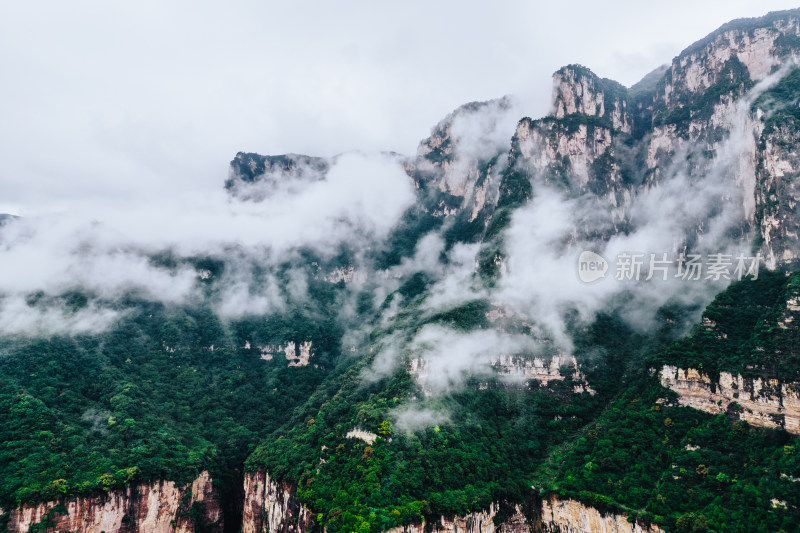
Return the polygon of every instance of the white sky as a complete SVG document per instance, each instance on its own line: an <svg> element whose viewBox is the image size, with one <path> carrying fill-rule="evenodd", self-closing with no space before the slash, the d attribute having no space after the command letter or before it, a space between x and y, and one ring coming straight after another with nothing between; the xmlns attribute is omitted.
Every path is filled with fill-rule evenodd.
<svg viewBox="0 0 800 533"><path fill-rule="evenodd" d="M271 154L293 152L327 156L349 150L391 150L411 154L436 122L462 103L514 94L522 98L531 117L544 115L549 103L552 71L567 63L581 63L628 86L728 20L798 6L782 1L701 0L664 2L622 1L400 1L201 1L4 1L0 2L0 211L28 215L64 209L90 201L113 204L146 201L154 196L219 189L227 174L228 161L240 150Z"/></svg>

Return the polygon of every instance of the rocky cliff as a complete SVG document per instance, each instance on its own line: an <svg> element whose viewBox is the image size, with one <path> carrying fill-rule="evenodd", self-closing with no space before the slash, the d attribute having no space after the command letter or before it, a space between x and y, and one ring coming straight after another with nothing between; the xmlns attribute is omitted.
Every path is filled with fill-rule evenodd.
<svg viewBox="0 0 800 533"><path fill-rule="evenodd" d="M441 517L434 522L430 523L423 522L418 524L413 524L388 530L387 533L424 533L428 532L457 533L527 533L531 532L531 526L523 515L521 508L517 506L511 516L499 524L494 521L498 514L499 508L498 504L492 504L488 510L471 513L465 516L449 518Z"/></svg>
<svg viewBox="0 0 800 533"><path fill-rule="evenodd" d="M576 237L603 239L631 229L630 207L635 197L660 183L677 178L710 190L708 210L683 227L689 246L709 230L708 218L726 212L727 233L742 237L751 233L771 269L797 260L798 218L795 208L798 200L795 110L800 99L796 65L800 52L800 10L791 10L760 18L734 21L687 48L666 67L657 70L631 89L599 77L581 65L568 65L555 73L551 113L540 119L523 118L517 126L500 190L500 205L525 203L540 186L555 188L570 197L597 198L596 211L608 211L607 217L593 213L592 221L576 228Z"/></svg>
<svg viewBox="0 0 800 533"><path fill-rule="evenodd" d="M644 525L629 520L626 514L604 513L571 499L561 500L554 496L542 500L540 506L527 513L520 504L501 511L499 503L493 503L488 509L454 517L440 517L434 521L408 525L387 530L386 533L526 533L536 532L551 533L662 533L662 529L654 525ZM242 533L278 532L303 533L310 530L313 524L312 513L296 500L296 490L288 484L275 482L264 472L249 473L245 479L246 495L245 512Z"/></svg>
<svg viewBox="0 0 800 533"><path fill-rule="evenodd" d="M703 152L719 156L725 139L738 134L737 145L740 153L736 162L725 170L729 180L741 189L741 208L747 227L754 230L770 267L794 262L797 247L797 217L793 207L797 201L794 114L785 110L796 106L797 90L794 78L800 47L800 12L793 10L771 14L761 18L733 21L689 47L673 60L652 97L653 118L646 159L649 177L653 182L663 178L666 164L675 154L688 150L696 154ZM690 174L699 179L710 169L698 156Z"/></svg>
<svg viewBox="0 0 800 533"><path fill-rule="evenodd" d="M666 365L659 372L661 385L678 393L680 404L714 414L727 413L733 418L741 419L755 426L782 428L793 434L800 434L800 383L783 383L776 379L768 379L757 377L745 377L721 371L718 380L712 380L707 373L692 368L684 369Z"/></svg>
<svg viewBox="0 0 800 533"><path fill-rule="evenodd" d="M12 533L26 533L36 525L38 530L67 531L74 533L114 533L118 532L161 533L205 531L212 532L223 532L223 518L219 495L213 484L208 472L204 472L190 484L182 487L169 480L150 483L136 483L124 489L114 490L104 494L37 504L26 504L8 511L7 532Z"/></svg>
<svg viewBox="0 0 800 533"><path fill-rule="evenodd" d="M312 525L312 513L296 499L296 488L284 482L276 482L265 472L246 473L244 483L245 493L244 510L241 533L298 533L309 531Z"/></svg>
<svg viewBox="0 0 800 533"><path fill-rule="evenodd" d="M800 9L727 24L684 51L670 63L630 89L598 76L581 65L568 65L554 73L551 113L542 118L522 118L509 98L463 105L437 124L413 156L401 159L418 195L417 209L430 218L401 236L412 253L416 240L432 228L442 228L447 242L485 242L484 263L503 273L503 228L518 208L547 186L588 209L575 215L578 225L570 238L604 240L637 229L631 210L636 198L678 176L687 190L706 183L708 210L688 221L686 242L708 230L708 217L724 213L727 233L761 251L769 267L791 267L800 258L800 155L797 149L800 138ZM223 521L220 499L206 472L184 488L168 481L135 484L103 494L18 507L6 511L8 532L28 533L37 524L56 530L86 533L193 531L222 531ZM780 380L773 369L756 376L722 371L714 378L700 369L667 364L658 369L661 384L677 393L681 404L760 426L782 428L800 435L800 382ZM531 531L656 533L661 529L630 522L625 515L604 513L574 500L549 498L533 513L516 506L510 514L495 503L486 510L393 529L392 533L455 532L478 533L521 533ZM240 200L258 201L275 194L296 192L325 177L335 160L292 154L271 156L239 152L232 162L226 190ZM260 471L244 476L243 533L300 533L314 528L316 515L298 500L296 487ZM496 353L486 358L499 373L547 382L561 382L565 360L574 371L575 391L592 393L575 358L530 358ZM262 360L282 350L290 367L305 367L322 356L317 343L299 339L284 345L251 347ZM331 283L361 281L367 277L346 258L319 271L319 278ZM797 323L800 301L794 296L773 328L778 333ZM345 435L372 445L378 435L356 427ZM785 359L797 356L797 343L788 337L779 355ZM426 371L424 360L414 359L408 370L419 375ZM201 279L209 279L212 272L204 270ZM175 348L164 345L165 352L175 354Z"/></svg>
<svg viewBox="0 0 800 533"><path fill-rule="evenodd" d="M611 219L618 227L625 218L624 206L629 202L633 189L623 173L625 164L618 152L620 139L629 137L632 130L633 115L628 109L627 89L616 82L598 77L588 69L579 65L570 65L554 73L554 84L552 110L547 117L535 120L524 118L518 123L512 142L506 175L512 179L523 177L537 186L547 186L559 189L569 196L578 196L588 193L602 198L604 203L611 211ZM525 199L532 192L513 199L511 203ZM511 190L505 189L503 193L515 195Z"/></svg>
<svg viewBox="0 0 800 533"><path fill-rule="evenodd" d="M405 159L405 169L417 187L420 208L436 217L451 219L453 240L481 241L496 216L497 208L520 205L532 197L538 187L556 188L568 197L590 199L588 212L575 229L575 238L604 239L632 230L631 205L638 194L678 175L689 184L707 183L709 209L686 224L684 242L690 246L709 230L709 218L725 211L726 233L741 239L753 239L771 268L796 262L800 224L795 208L800 197L795 177L800 171L794 146L798 132L794 111L800 98L800 85L795 78L800 50L800 10L790 10L758 18L731 22L686 49L668 65L655 71L630 89L597 75L582 65L568 65L554 73L551 112L541 119L519 118L519 110L510 98L466 104L445 117L420 144L416 155ZM332 160L292 154L277 156L239 153L231 163L231 176L226 185L232 195L252 199L263 198L270 190L303 186L306 182L324 178ZM501 250L492 250L490 262L503 255ZM501 223L509 215L500 211Z"/></svg>
<svg viewBox="0 0 800 533"><path fill-rule="evenodd" d="M630 521L627 514L603 513L572 499L562 500L552 497L542 502L541 511L542 531L557 533L662 533L662 529L655 525L642 525L634 520Z"/></svg>
<svg viewBox="0 0 800 533"><path fill-rule="evenodd" d="M230 164L229 176L225 183L226 190L234 197L245 200L260 201L269 196L281 191L296 192L309 183L323 179L331 166L332 161L328 159L297 154L288 154L273 156L266 156L254 153L238 152Z"/></svg>

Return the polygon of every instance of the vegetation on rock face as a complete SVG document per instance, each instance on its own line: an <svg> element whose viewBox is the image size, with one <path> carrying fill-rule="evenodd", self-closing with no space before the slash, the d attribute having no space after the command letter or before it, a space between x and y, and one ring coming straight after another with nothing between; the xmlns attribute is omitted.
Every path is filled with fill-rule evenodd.
<svg viewBox="0 0 800 533"><path fill-rule="evenodd" d="M309 249L293 250L309 294L272 313L223 320L215 313L216 279L226 268L224 260L192 259L191 265L209 274L198 302L181 306L156 304L131 295L115 303L125 315L105 333L0 338L0 502L3 507L109 490L140 481L166 478L185 484L206 468L229 496L240 488L242 470L265 469L272 478L296 485L298 498L314 512L316 526L332 533L376 533L391 527L486 509L492 501L507 505L556 494L674 531L796 531L800 520L800 441L782 431L752 428L725 415L713 416L678 405L675 394L661 387L651 370L667 364L700 369L715 377L722 371L800 381L800 275L761 271L759 279L734 283L706 308L702 319L685 338L676 338L699 310L672 300L658 311L658 328L643 333L621 318L625 302L612 302L587 321L574 309L561 309L578 367L566 366L548 382L488 372L464 372L458 386L431 392L410 370L420 355L411 348L419 332L436 328L458 335L495 331L536 338L547 362L557 351L534 324L505 316L496 322L490 289L504 268L504 237L517 209L535 197L535 181L515 138L506 163L505 153L475 162L479 187L494 179L496 197L474 212L465 199L432 186L441 175L436 168L412 171L419 197L386 238L357 254L343 246L328 260ZM589 183L570 190L570 156L559 157L541 180L575 197L613 195L622 207L627 186L642 182L644 151L633 146L655 125L687 129L690 121L705 120L728 95L741 96L752 86L746 67L734 55L706 92L675 92L669 108L656 106L655 94L674 74L660 70L630 90L574 64L568 68L590 80L604 95L605 116L577 114L522 121L519 126L558 138L585 128L588 133L609 133L613 143L588 165ZM474 285L456 303L429 307L440 279L427 267L410 264L422 239L436 232L444 243L438 266L447 267L447 253L460 244L480 244ZM756 100L752 107L765 113L764 134L785 140L797 131L800 70L795 70ZM293 155L273 156L239 153L227 188L259 181L266 174L289 174L301 165L320 175L328 168L326 160ZM325 273L361 261L386 282L326 282ZM58 296L30 294L28 305L45 307L56 301L74 312L88 306L89 295L76 290ZM289 343L313 345L311 365L290 367L282 349ZM614 131L607 112L621 102L632 116L633 134ZM451 161L452 140L447 137L423 157L433 166ZM287 292L295 265L282 264L274 272L280 291ZM152 262L173 267L178 260L166 253L152 257ZM736 21L722 28L752 30L753 21ZM587 222L587 232L601 239L604 229ZM52 513L33 529L43 531L52 525ZM787 37L777 47L797 47L797 41ZM630 229L623 219L613 229L621 234ZM708 45L718 32L683 53ZM474 103L462 108L465 113L485 105ZM447 136L443 124L433 134Z"/></svg>
<svg viewBox="0 0 800 533"><path fill-rule="evenodd" d="M247 183L256 182L268 173L289 174L301 166L305 166L319 173L323 173L328 170L329 164L325 159L294 154L289 154L273 156L266 156L254 153L239 152L231 162L231 171L232 177L225 181L226 190L234 187L237 179Z"/></svg>
<svg viewBox="0 0 800 533"><path fill-rule="evenodd" d="M658 111L653 118L653 126L674 125L683 130L689 127L690 122L694 120L706 121L711 117L716 105L720 103L723 97L730 95L737 97L742 95L753 86L748 70L735 56L725 62L716 82L703 91L696 93L680 92L674 100L670 102L670 107Z"/></svg>
<svg viewBox="0 0 800 533"><path fill-rule="evenodd" d="M4 507L25 501L53 499L80 493L109 490L138 480L165 479L188 482L206 468L219 483L239 483L237 473L256 442L282 423L293 408L306 400L339 352L341 330L334 319L338 304L335 286L317 287L315 308L330 317L321 319L299 309L264 319L240 319L224 325L207 306L175 308L141 301L128 301L126 317L104 334L3 339L3 354L0 358L0 413L4 413L0 433L0 498ZM261 346L280 343L313 341L313 366L288 368L284 354L275 352L269 362L262 359ZM83 295L71 294L67 298L80 307Z"/></svg>
<svg viewBox="0 0 800 533"><path fill-rule="evenodd" d="M713 416L690 408L678 406L673 392L662 389L652 378L643 377L610 406L588 430L568 445L567 452L550 457L549 472L543 471L537 486L565 497L572 497L590 505L616 512L624 511L646 523L654 523L670 531L795 531L800 517L800 491L792 478L800 474L800 450L797 439L782 431L753 428L742 422L731 423L725 415Z"/></svg>
<svg viewBox="0 0 800 533"><path fill-rule="evenodd" d="M403 367L381 381L364 382L362 372L369 359L327 380L302 411L302 423L288 424L266 439L248 460L247 468L262 469L299 485L298 497L316 513L317 522L329 531L376 531L439 516L462 515L488 506L490 502L522 502L552 492L604 510L628 513L640 521L655 523L670 531L791 531L799 517L800 495L792 479L800 477L800 454L796 438L778 430L760 429L677 405L675 394L662 388L646 369L644 354L650 352L649 364L682 364L676 357L703 340L703 325L673 346L671 339L677 320L686 316L687 309L669 305L662 310L663 329L644 336L632 330L615 313L601 315L591 327L575 330L576 354L597 395L574 394L572 377L543 386L534 381L521 388L493 379L472 378L464 391L437 397L424 408L434 410L438 417L428 424L397 427L398 415L424 393ZM759 338L759 324L781 309L797 278L769 272L756 281L746 280L732 285L707 308L703 317L716 319L716 334L727 333L724 341L736 347ZM467 330L485 327L486 305L480 301L428 319L447 322ZM354 427L376 434L372 443L345 436ZM708 353L717 355L732 353L717 346Z"/></svg>
<svg viewBox="0 0 800 533"><path fill-rule="evenodd" d="M703 313L703 323L696 325L690 335L650 358L650 364L655 367L664 364L676 365L683 368L701 369L715 379L721 370L748 376L775 376L787 381L800 381L800 330L788 320L788 325L783 323L787 315L787 301L800 296L800 275L796 274L789 276L781 272L760 272L758 280L746 279L731 285L729 289L718 295Z"/></svg>
<svg viewBox="0 0 800 533"><path fill-rule="evenodd" d="M587 431L568 445L566 453L552 453L546 469L539 469L538 487L602 508L625 512L674 531L794 531L800 519L800 488L796 480L800 474L800 448L797 437L780 430L751 427L741 421L731 421L726 414L714 416L677 404L677 394L660 386L655 375L640 368L630 387L608 408ZM789 276L781 272L762 272L758 280L747 279L733 284L706 308L703 321L686 337L649 356L647 365L656 370L665 364L702 369L713 376L722 370L797 381L800 341L796 324L781 328L776 323L785 317L786 302L800 293L798 274Z"/></svg>
<svg viewBox="0 0 800 533"><path fill-rule="evenodd" d="M536 471L551 454L582 433L620 388L619 376L651 345L614 314L607 314L576 338L576 356L584 361L591 352L593 360L583 368L597 386L597 394L575 393L580 377L563 368L564 378L544 386L534 380L513 384L496 377L475 376L467 380L466 388L428 398L404 366L378 381L365 380L364 369L372 363L371 357L331 374L297 414L298 418L267 437L247 461L247 469L264 469L273 476L297 484L299 499L314 511L318 524L333 532L381 530L435 517L462 515L488 507L491 502L521 502L537 495L530 490ZM481 299L426 318L413 308L424 303L424 298L411 306L409 314L389 330L399 333L418 330L423 324L442 324L466 332L491 327L486 318L489 306ZM346 435L355 428L376 434L376 440L368 443ZM385 331L371 337L375 352L386 342L398 343Z"/></svg>
<svg viewBox="0 0 800 533"><path fill-rule="evenodd" d="M794 130L800 129L800 108L798 104L800 100L800 69L794 69L756 99L753 105L753 109L759 109L765 113L764 128L762 135L765 138L781 127L790 127Z"/></svg>
<svg viewBox="0 0 800 533"><path fill-rule="evenodd" d="M389 378L366 386L354 368L339 381L343 385L317 409L308 409L304 423L284 427L258 448L248 461L248 468L265 470L282 479L288 479L299 484L298 497L317 514L317 521L329 531L378 531L435 517L461 515L488 507L492 501L519 501L529 494L531 467L539 462L548 448L559 444L592 419L601 402L595 397L574 394L569 380L546 387L510 388L492 380L481 390L475 380L468 389L436 400L436 410L441 419L414 429L392 426L392 414L407 407L410 399L422 395L413 379L402 369ZM354 427L376 433L376 441L369 443L345 436Z"/></svg>
<svg viewBox="0 0 800 533"><path fill-rule="evenodd" d="M761 17L745 18L736 19L724 24L720 27L702 39L694 43L683 50L676 59L682 59L693 54L701 52L712 43L728 32L738 32L740 40L743 36L752 37L756 29L772 26L781 23L796 21L800 18L800 9L792 9L788 10L775 11Z"/></svg>

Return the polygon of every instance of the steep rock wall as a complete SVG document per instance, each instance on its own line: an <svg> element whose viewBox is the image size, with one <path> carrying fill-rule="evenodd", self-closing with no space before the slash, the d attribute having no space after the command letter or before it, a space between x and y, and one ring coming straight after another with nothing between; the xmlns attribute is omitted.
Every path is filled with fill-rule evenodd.
<svg viewBox="0 0 800 533"><path fill-rule="evenodd" d="M797 206L800 201L800 154L796 148L800 139L800 133L792 121L787 121L763 135L759 146L756 197L757 220L763 241L763 247L767 264L770 268L774 268L777 264L797 261L800 256L800 220L797 216Z"/></svg>
<svg viewBox="0 0 800 533"><path fill-rule="evenodd" d="M497 100L469 103L455 110L433 128L430 136L420 142L416 157L407 162L406 170L413 179L417 188L423 191L422 202L434 216L451 216L469 212L469 221L474 221L484 209L492 210L495 203L500 177L514 124L518 117L510 99L502 98Z"/></svg>
<svg viewBox="0 0 800 533"><path fill-rule="evenodd" d="M647 526L636 523L629 522L627 515L623 514L602 513L596 509L584 505L577 501L569 499L561 500L554 498L543 500L541 510L542 531L546 532L571 533L660 533L664 530L654 525Z"/></svg>
<svg viewBox="0 0 800 533"><path fill-rule="evenodd" d="M245 491L244 511L242 525L242 533L301 533L310 530L312 523L312 513L297 501L295 488L284 482L279 483L275 481L264 471L245 473L244 487Z"/></svg>
<svg viewBox="0 0 800 533"><path fill-rule="evenodd" d="M754 28L736 27L735 22L724 27L686 49L672 61L670 72L666 83L662 86L657 98L667 105L674 105L681 102L681 96L701 93L719 81L727 63L734 58L743 65L752 81L758 81L770 74L775 67L786 60L791 51L782 44L781 36L800 36L800 16L787 16Z"/></svg>
<svg viewBox="0 0 800 533"><path fill-rule="evenodd" d="M488 510L472 513L462 517L447 518L442 517L437 521L429 524L425 522L390 529L385 533L429 533L433 532L450 533L528 533L532 530L518 505L515 509L515 513L507 520L499 525L495 525L494 519L499 510L499 506L493 503Z"/></svg>
<svg viewBox="0 0 800 533"><path fill-rule="evenodd" d="M574 500L562 500L552 497L541 501L541 507L532 512L540 516L527 516L520 505L515 506L512 513L499 524L495 524L495 519L500 511L500 505L494 502L488 509L455 517L442 517L431 523L424 522L390 529L386 533L567 533L663 533L656 525L647 526L630 522L625 514L603 513ZM287 484L275 482L264 472L256 472L245 475L245 507L242 533L304 533L312 529L312 512L296 500L296 489Z"/></svg>
<svg viewBox="0 0 800 533"><path fill-rule="evenodd" d="M679 404L714 414L730 413L755 426L764 427L781 427L792 434L800 434L800 383L782 383L774 379L748 378L722 371L718 381L714 382L707 374L692 368L686 370L665 364L660 371L661 385L679 394Z"/></svg>
<svg viewBox="0 0 800 533"><path fill-rule="evenodd" d="M632 127L632 118L628 111L627 92L625 88L617 83L610 80L601 79L589 70L578 65L569 65L556 72L553 77L554 88L553 92L552 115L559 119L575 114L598 117L607 119L612 128L627 133L631 133Z"/></svg>
<svg viewBox="0 0 800 533"><path fill-rule="evenodd" d="M196 518L201 519L206 532L221 532L223 528L223 518L219 495L213 486L208 472L203 472L191 484L181 487L170 481L134 484L123 490L115 490L104 494L31 505L27 504L9 511L8 533L25 533L35 524L39 524L49 513L53 530L75 533L114 533L118 532L135 533L193 533L197 527Z"/></svg>
<svg viewBox="0 0 800 533"><path fill-rule="evenodd" d="M592 123L583 123L581 117L574 116L565 120L547 118L538 120L524 119L520 121L513 139L508 165L510 169L524 174L535 184L558 189L568 196L577 197L589 194L595 196L608 211L609 223L616 230L625 222L634 192L632 185L625 183L615 144L615 130L603 125Z"/></svg>

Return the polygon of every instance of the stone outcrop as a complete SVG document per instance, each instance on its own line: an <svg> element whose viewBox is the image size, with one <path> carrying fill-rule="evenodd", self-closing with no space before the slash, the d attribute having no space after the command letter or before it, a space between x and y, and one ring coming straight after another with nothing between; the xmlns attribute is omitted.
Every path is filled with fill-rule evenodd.
<svg viewBox="0 0 800 533"><path fill-rule="evenodd" d="M520 506L515 506L514 513L499 525L495 525L494 520L499 510L498 504L492 504L488 510L450 519L442 517L438 521L428 524L424 522L392 529L386 533L428 533L432 532L451 533L528 533L532 532L553 533L663 533L662 529L654 525L647 526L634 522L629 522L626 514L603 513L591 507L586 506L575 500L560 500L556 498L550 498L543 501L539 510L541 515L530 520L526 518Z"/></svg>
<svg viewBox="0 0 800 533"><path fill-rule="evenodd" d="M261 201L278 191L292 192L301 190L310 183L324 179L334 160L297 154L288 154L273 156L266 156L254 153L238 152L230 164L229 176L225 183L225 187L229 194L241 200Z"/></svg>
<svg viewBox="0 0 800 533"><path fill-rule="evenodd" d="M245 473L244 487L245 493L242 533L299 533L309 531L312 524L312 513L296 500L296 488L284 482L275 482L265 471Z"/></svg>
<svg viewBox="0 0 800 533"><path fill-rule="evenodd" d="M632 118L628 111L627 90L620 84L611 80L600 78L588 69L579 65L570 65L560 69L553 75L554 89L553 94L552 115L559 119L575 114L598 117L606 119L612 128L627 133L631 133L632 127Z"/></svg>
<svg viewBox="0 0 800 533"><path fill-rule="evenodd" d="M683 369L668 365L664 365L659 372L661 385L679 394L679 404L714 414L728 413L755 426L764 427L783 428L788 432L800 435L800 383L783 383L778 380L754 377L748 378L726 372L720 372L719 381L713 381L707 374L692 368Z"/></svg>
<svg viewBox="0 0 800 533"><path fill-rule="evenodd" d="M696 154L689 173L699 179L714 172L699 155L725 153L725 139L733 136L739 152L739 164L721 170L733 184L741 188L745 231L755 228L768 268L797 263L799 221L794 208L798 200L796 177L799 169L795 147L798 135L793 120L775 121L781 106L796 108L796 101L775 102L770 98L751 109L752 101L765 87L756 86L781 68L781 75L786 76L796 67L800 51L800 10L773 13L761 18L733 21L692 45L675 58L658 86L652 99L653 123L645 160L650 183L658 182L673 157L688 150ZM782 92L780 99L792 94L791 90Z"/></svg>
<svg viewBox="0 0 800 533"><path fill-rule="evenodd" d="M423 522L419 524L412 524L388 530L386 533L429 533L433 532L442 533L527 533L531 532L531 527L524 515L520 506L516 506L512 515L501 524L495 525L494 520L500 509L499 504L493 503L488 510L468 514L462 517L447 518L441 517L437 521L430 523Z"/></svg>
<svg viewBox="0 0 800 533"><path fill-rule="evenodd" d="M512 140L503 181L500 186L499 205L515 205L526 202L529 195L524 184L529 182L534 196L538 188L545 187L557 190L566 197L582 199L594 205L586 210L594 215L592 222L575 227L576 238L606 238L626 227L629 213L628 209L636 189L626 178L625 159L620 152L620 139L629 139L633 125L633 114L628 110L627 89L613 81L599 78L588 69L578 65L571 65L561 69L554 74L553 100L551 113L544 118L534 119L526 117L519 121Z"/></svg>
<svg viewBox="0 0 800 533"><path fill-rule="evenodd" d="M543 499L540 506L527 515L522 505L514 505L510 513L506 509L502 523L494 523L501 510L500 504L492 503L488 509L454 517L441 517L434 521L410 524L388 530L384 533L631 533L663 533L662 529L654 525L647 525L629 521L626 514L604 513L571 499L561 500L555 497ZM295 488L286 483L275 482L264 472L247 473L245 480L245 506L242 533L304 533L310 530L313 524L312 512L297 501Z"/></svg>
<svg viewBox="0 0 800 533"><path fill-rule="evenodd" d="M575 227L575 239L607 239L632 227L631 206L640 193L678 175L688 183L707 181L709 190L726 190L706 201L712 207L684 229L686 241L675 246L694 245L713 223L709 218L725 212L728 235L743 239L755 229L757 241L763 243L762 254L770 268L798 263L800 220L796 213L798 184L797 127L788 111L789 119L775 124L775 103L753 103L772 84L793 71L800 56L800 9L732 22L686 49L669 64L629 90L578 65L568 65L555 73L551 114L541 119L524 118L519 122L512 144L506 174L518 182L531 181L534 193L540 185L558 189L569 198L595 198L590 210L596 214L591 223ZM789 110L797 108L798 96L793 84L778 94L779 104ZM504 179L500 186L501 205L505 188L519 190ZM526 202L524 186L521 198L513 198L510 204Z"/></svg>
<svg viewBox="0 0 800 533"><path fill-rule="evenodd" d="M271 361L275 354L281 353L285 356L288 367L294 367L309 366L310 359L313 355L312 350L313 345L312 341L305 341L297 343L293 341L288 341L285 345L281 344L272 344L254 347L258 350L260 359L267 361ZM246 341L242 348L250 351L253 347L249 341Z"/></svg>
<svg viewBox="0 0 800 533"><path fill-rule="evenodd" d="M800 36L800 10L792 10L781 13L774 13L758 19L739 20L726 24L705 38L688 47L672 61L670 74L658 93L657 99L668 105L680 103L682 97L700 94L721 81L727 64L733 59L744 66L749 77L753 81L763 79L794 52L791 37Z"/></svg>
<svg viewBox="0 0 800 533"><path fill-rule="evenodd" d="M796 213L796 207L800 201L800 154L795 148L800 142L800 133L792 118L770 128L766 128L760 142L758 152L757 187L755 193L756 219L763 242L762 249L768 266L774 268L777 264L797 262L800 257L800 218Z"/></svg>
<svg viewBox="0 0 800 533"><path fill-rule="evenodd" d="M104 494L36 504L26 504L10 510L7 528L8 533L27 533L31 526L45 521L51 523L49 531L68 531L72 533L115 533L119 532L142 533L187 533L196 531L202 523L202 528L209 532L223 532L223 515L219 495L213 484L208 472L203 472L191 484L181 487L170 481L133 484L124 489L113 490Z"/></svg>
<svg viewBox="0 0 800 533"><path fill-rule="evenodd" d="M362 440L368 444L372 444L377 438L377 434L358 428L354 428L346 434L346 438L354 438Z"/></svg>
<svg viewBox="0 0 800 533"><path fill-rule="evenodd" d="M561 500L554 497L542 501L541 513L542 531L546 532L559 533L662 533L662 529L655 525L643 525L636 522L629 522L627 514L602 513L598 510L571 499Z"/></svg>
<svg viewBox="0 0 800 533"><path fill-rule="evenodd" d="M448 115L433 128L429 137L420 142L415 158L409 160L406 167L418 190L421 202L425 209L438 218L463 215L467 222L474 222L480 215L492 213L496 201L501 172L504 167L514 123L518 119L512 102L508 97L484 102L473 102L460 107Z"/></svg>
<svg viewBox="0 0 800 533"><path fill-rule="evenodd" d="M307 366L312 355L311 351L312 347L312 341L305 341L301 343L296 343L292 341L287 343L284 352L289 367Z"/></svg>
<svg viewBox="0 0 800 533"><path fill-rule="evenodd" d="M532 120L526 118L519 122L513 141L509 163L516 170L528 176L536 183L562 190L568 196L577 197L588 193L598 197L610 215L610 222L616 230L624 223L633 192L632 188L623 182L621 161L617 158L614 139L615 131L606 126L593 123L584 123L578 118L573 123L548 119Z"/></svg>

